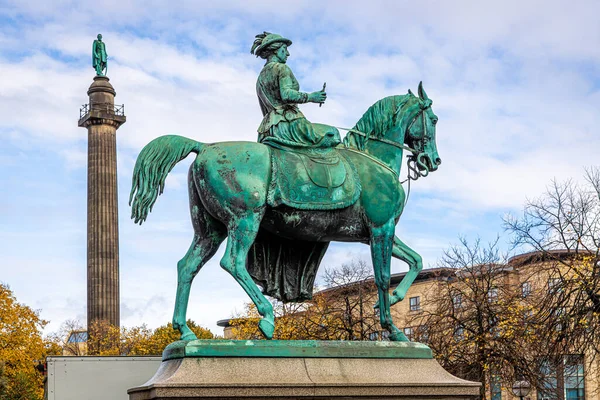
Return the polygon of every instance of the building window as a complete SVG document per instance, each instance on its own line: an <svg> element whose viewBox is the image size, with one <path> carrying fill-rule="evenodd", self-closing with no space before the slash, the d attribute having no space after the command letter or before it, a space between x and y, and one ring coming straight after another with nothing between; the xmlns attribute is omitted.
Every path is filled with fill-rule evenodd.
<svg viewBox="0 0 600 400"><path fill-rule="evenodd" d="M564 326L563 325L566 315L566 308L564 307L557 307L554 311L557 322L555 327L557 331L562 331Z"/></svg>
<svg viewBox="0 0 600 400"><path fill-rule="evenodd" d="M499 319L497 316L493 315L488 317L489 330L493 337L498 338L500 335L500 328L498 327L498 323Z"/></svg>
<svg viewBox="0 0 600 400"><path fill-rule="evenodd" d="M371 332L369 335L369 340L372 341L377 341L379 338L379 332Z"/></svg>
<svg viewBox="0 0 600 400"><path fill-rule="evenodd" d="M410 311L418 311L421 309L420 304L420 296L415 296L417 297L410 297L409 300L410 307Z"/></svg>
<svg viewBox="0 0 600 400"><path fill-rule="evenodd" d="M389 337L390 333L386 330L382 331L381 332L381 340L385 341L389 341Z"/></svg>
<svg viewBox="0 0 600 400"><path fill-rule="evenodd" d="M583 355L566 355L558 365L553 365L546 360L542 365L541 371L543 380L543 387L538 392L537 400L556 400L560 399L571 400L585 400L584 363Z"/></svg>
<svg viewBox="0 0 600 400"><path fill-rule="evenodd" d="M564 368L564 375L565 397L566 400L585 400L584 369L583 355L569 355L565 357Z"/></svg>
<svg viewBox="0 0 600 400"><path fill-rule="evenodd" d="M532 290L531 283L529 282L523 282L521 285L521 294L523 298L525 298L529 296L531 294Z"/></svg>
<svg viewBox="0 0 600 400"><path fill-rule="evenodd" d="M531 333L531 330L534 319L534 312L531 310L525 310L523 314L523 323L525 327L525 333Z"/></svg>
<svg viewBox="0 0 600 400"><path fill-rule="evenodd" d="M407 338L412 341L413 337L413 328L411 327L406 327L408 328L404 328L404 333Z"/></svg>
<svg viewBox="0 0 600 400"><path fill-rule="evenodd" d="M459 294L454 294L452 297L452 302L455 309L463 308L462 307L463 303L462 302L462 294L458 293Z"/></svg>
<svg viewBox="0 0 600 400"><path fill-rule="evenodd" d="M560 278L549 278L548 281L548 291L551 292L555 292L560 290L562 283L562 279Z"/></svg>
<svg viewBox="0 0 600 400"><path fill-rule="evenodd" d="M87 332L72 332L68 339L68 343L82 343L87 342L88 338L88 336Z"/></svg>
<svg viewBox="0 0 600 400"><path fill-rule="evenodd" d="M464 327L460 326L455 329L454 336L456 340L463 340L464 338Z"/></svg>
<svg viewBox="0 0 600 400"><path fill-rule="evenodd" d="M417 328L418 338L419 342L427 343L429 340L429 326L427 325L422 325Z"/></svg>
<svg viewBox="0 0 600 400"><path fill-rule="evenodd" d="M502 400L502 394L500 377L497 375L492 375L491 378L490 384L490 388L491 400Z"/></svg>
<svg viewBox="0 0 600 400"><path fill-rule="evenodd" d="M491 288L488 292L488 300L489 302L493 302L497 301L498 297L498 289L496 288Z"/></svg>
<svg viewBox="0 0 600 400"><path fill-rule="evenodd" d="M544 360L540 368L540 372L542 379L542 387L537 392L537 400L558 400L558 383L556 369L548 360Z"/></svg>

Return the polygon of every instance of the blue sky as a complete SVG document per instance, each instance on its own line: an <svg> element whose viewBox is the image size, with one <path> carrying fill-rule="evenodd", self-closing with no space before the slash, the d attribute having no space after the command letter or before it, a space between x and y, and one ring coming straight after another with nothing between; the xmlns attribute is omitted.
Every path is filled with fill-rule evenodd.
<svg viewBox="0 0 600 400"><path fill-rule="evenodd" d="M170 321L176 284L176 262L184 255L192 236L187 203L186 176L191 157L179 164L168 178L166 190L142 228L130 222L127 201L133 165L140 148L156 136L174 132L204 142L227 140L254 140L261 116L253 86L263 63L248 53L255 35L267 29L293 39L288 62L305 91L319 90L326 80L329 99L323 108L308 104L302 108L309 120L350 127L372 103L385 96L405 93L423 81L439 120L436 143L443 162L438 172L412 185L410 201L396 231L403 240L424 256L425 264L433 267L444 250L461 236L493 240L499 233L504 246L508 239L502 230L502 215L519 212L526 199L540 195L550 179L580 178L585 166L598 165L600 86L600 6L594 1L564 2L553 1L441 2L370 1L220 2L101 1L84 3L68 0L48 2L3 0L0 4L0 183L0 280L10 285L20 301L35 307L51 323L47 330L56 330L65 319L85 320L86 186L86 130L77 127L78 112L94 74L89 56L95 35L102 32L109 57L108 75L117 92L116 103L124 103L128 121L118 130L118 149L121 262L122 324L129 326L146 323L152 328ZM218 265L222 250L201 270L192 289L189 317L219 333L215 320L229 317L247 301L246 295ZM323 266L334 266L358 257L369 259L366 245L332 245ZM404 264L393 262L394 273L404 270Z"/></svg>

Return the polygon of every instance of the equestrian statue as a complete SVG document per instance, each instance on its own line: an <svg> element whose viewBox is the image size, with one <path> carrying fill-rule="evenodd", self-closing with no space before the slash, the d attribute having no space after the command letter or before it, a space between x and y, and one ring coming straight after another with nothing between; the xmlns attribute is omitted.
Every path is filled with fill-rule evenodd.
<svg viewBox="0 0 600 400"><path fill-rule="evenodd" d="M169 135L156 138L142 149L134 169L130 201L134 223L144 223L158 196L163 192L166 177L175 165L193 152L197 155L189 170L188 179L190 210L194 236L186 254L177 264L178 282L172 327L180 331L182 340L197 339L185 323L191 284L195 276L226 239L226 249L220 264L246 291L260 314L259 328L266 338L271 339L274 331L274 309L265 295L287 302L299 302L311 299L317 270L330 242L360 242L370 246L382 328L388 330L390 341L408 341L404 333L393 324L389 307L402 300L422 267L422 258L395 235L395 229L405 205L406 194L399 180L404 151L408 151L409 178L415 179L436 170L441 162L437 151L435 132L438 119L432 110L432 103L420 82L416 97L409 89L408 94L387 97L375 102L349 131L342 142L338 128L308 121L297 105L309 102L323 104L327 97L324 90L310 93L301 92L298 82L287 63L291 40L276 34L265 32L257 36L250 52L266 61L257 81L256 88L263 119L258 129L258 142L230 142L202 143L181 136ZM410 269L398 286L390 294L390 272L391 256L407 263Z"/></svg>

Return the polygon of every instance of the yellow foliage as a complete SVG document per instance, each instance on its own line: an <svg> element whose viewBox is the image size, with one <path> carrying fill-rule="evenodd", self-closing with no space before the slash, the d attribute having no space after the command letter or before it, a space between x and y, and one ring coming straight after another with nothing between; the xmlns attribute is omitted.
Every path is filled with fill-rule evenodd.
<svg viewBox="0 0 600 400"><path fill-rule="evenodd" d="M130 328L124 327L120 329L104 321L93 323L89 331L88 347L89 353L103 356L116 355L161 355L165 347L169 344L180 339L180 331L174 330L171 323L157 328L153 331L144 325ZM196 335L200 339L211 339L215 337L209 330L198 325L194 321L188 320L187 325Z"/></svg>
<svg viewBox="0 0 600 400"><path fill-rule="evenodd" d="M274 310L276 323L273 339L286 340L370 340L370 334L380 332L378 311L373 309L374 300L376 292L366 291L360 296L346 293L328 294L317 293L310 302L283 304L279 302L274 302ZM246 305L245 312L230 321L233 338L240 340L257 340L264 339L258 328L258 323L261 318L253 303Z"/></svg>
<svg viewBox="0 0 600 400"><path fill-rule="evenodd" d="M45 349L41 331L47 322L41 319L38 312L25 305L18 303L14 295L7 285L0 283L0 362L5 363L2 374L5 379L3 387L0 387L1 399L40 399L43 394L42 381L43 377L35 368L38 361L43 359L45 355Z"/></svg>

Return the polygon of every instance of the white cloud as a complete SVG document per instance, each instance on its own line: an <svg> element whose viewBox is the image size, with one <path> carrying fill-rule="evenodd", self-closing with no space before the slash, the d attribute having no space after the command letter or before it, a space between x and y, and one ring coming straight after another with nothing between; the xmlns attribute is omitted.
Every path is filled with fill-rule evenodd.
<svg viewBox="0 0 600 400"><path fill-rule="evenodd" d="M58 323L84 314L82 303L85 280L85 162L86 132L75 124L93 74L90 62L91 40L102 31L109 55L109 76L117 92L116 103L124 103L128 121L118 130L122 291L124 323L158 325L171 320L177 261L184 254L191 239L186 183L190 157L177 166L167 181L167 187L148 222L141 227L131 224L126 204L133 165L142 146L159 135L176 133L205 142L225 140L253 140L261 118L253 85L262 62L248 53L254 35L265 29L289 35L294 41L289 62L305 90L318 90L326 80L329 97L325 107L303 106L308 119L343 126L352 125L375 100L391 94L402 94L422 80L440 118L437 143L443 162L438 172L412 185L413 196L397 230L401 238L424 256L427 265L434 262L443 247L459 233L498 231L498 226L480 226L540 193L551 178L578 177L585 165L597 163L600 94L598 81L600 37L596 21L600 6L593 1L568 4L559 1L449 2L322 2L298 1L281 6L281 2L188 2L175 7L156 1L105 1L100 3L13 1L0 6L2 14L16 21L0 27L0 133L4 143L0 149L0 184L19 195L0 200L0 225L7 240L0 245L2 274L16 290L19 300L44 308L43 315ZM218 265L220 252L204 267L193 285L189 316L212 328L248 297ZM370 259L367 246L339 244L332 246L323 264L345 263L355 257ZM43 243L39 255L31 252L28 235ZM19 269L5 274L8 265L26 265L28 280ZM394 261L394 273L405 269L404 264ZM54 254L50 263L44 262L44 251ZM42 288L54 279L57 290ZM11 234L17 225L24 236Z"/></svg>

